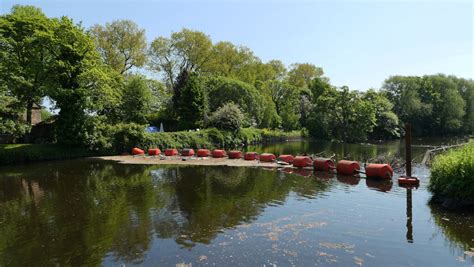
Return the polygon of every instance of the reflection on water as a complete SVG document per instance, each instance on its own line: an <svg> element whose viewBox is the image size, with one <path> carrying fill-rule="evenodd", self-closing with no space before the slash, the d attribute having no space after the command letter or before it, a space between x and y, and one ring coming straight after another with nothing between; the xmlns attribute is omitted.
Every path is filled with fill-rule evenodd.
<svg viewBox="0 0 474 267"><path fill-rule="evenodd" d="M169 167L126 165L90 160L75 160L4 168L0 169L0 266L39 265L144 265L173 266L178 263L233 265L240 263L244 265L342 265L443 266L470 266L474 262L465 252L474 247L474 216L466 214L450 214L426 205L429 195L426 189L427 169L415 168L414 173L422 179L419 190L407 190L390 181L376 181L353 176L342 176L329 173L294 170L281 171L255 168L217 167Z"/></svg>

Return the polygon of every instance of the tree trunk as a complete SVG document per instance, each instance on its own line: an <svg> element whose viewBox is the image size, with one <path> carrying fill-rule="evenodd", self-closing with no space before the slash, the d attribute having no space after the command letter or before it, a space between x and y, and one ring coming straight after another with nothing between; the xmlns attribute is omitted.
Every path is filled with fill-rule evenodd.
<svg viewBox="0 0 474 267"><path fill-rule="evenodd" d="M26 117L26 121L30 126L32 123L32 112L33 104L34 104L32 100L28 100L27 104ZM25 143L29 143L30 141L30 133L27 133L25 136L24 141Z"/></svg>
<svg viewBox="0 0 474 267"><path fill-rule="evenodd" d="M27 106L26 109L27 109L26 112L26 121L30 126L32 123L32 114L33 102L32 100L28 100Z"/></svg>

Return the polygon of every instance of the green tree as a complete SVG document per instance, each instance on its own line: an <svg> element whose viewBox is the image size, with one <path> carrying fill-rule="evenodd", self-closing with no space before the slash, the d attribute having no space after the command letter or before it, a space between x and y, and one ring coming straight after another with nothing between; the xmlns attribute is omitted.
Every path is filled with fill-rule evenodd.
<svg viewBox="0 0 474 267"><path fill-rule="evenodd" d="M246 118L243 126L252 126L250 125L259 126L262 122L265 108L264 107L265 99L255 87L250 84L224 77L211 77L206 83L206 87L208 91L209 99L209 107L211 112L213 112L226 103L232 102L238 105L244 113Z"/></svg>
<svg viewBox="0 0 474 267"><path fill-rule="evenodd" d="M308 87L313 79L318 77L322 77L324 73L322 68L321 68L309 63L296 63L291 65L289 70L287 79L290 84L297 87L304 88Z"/></svg>
<svg viewBox="0 0 474 267"><path fill-rule="evenodd" d="M31 125L31 111L34 104L38 104L45 95L45 90L51 84L52 74L53 56L50 50L50 46L53 36L53 26L51 21L43 13L40 9L32 6L21 6L17 5L12 8L11 13L4 15L0 17L0 79L16 99L23 104L26 111L26 121Z"/></svg>
<svg viewBox="0 0 474 267"><path fill-rule="evenodd" d="M185 28L178 32L172 33L170 38L162 37L158 37L152 41L149 51L150 60L149 65L151 69L162 74L165 82L169 87L173 88L175 84L175 80L179 74L186 70L189 72L198 72L204 69L205 65L209 64L212 50L212 42L209 36L199 31L195 31Z"/></svg>
<svg viewBox="0 0 474 267"><path fill-rule="evenodd" d="M11 135L15 138L20 137L27 133L30 129L30 124L26 123L23 117L25 110L24 105L14 97L8 94L6 88L2 86L0 89L0 134L6 134Z"/></svg>
<svg viewBox="0 0 474 267"><path fill-rule="evenodd" d="M332 88L326 91L315 99L311 113L308 119L307 126L312 136L323 139L330 139L351 142L357 142L366 141L369 135L372 131L376 122L376 111L374 105L368 101L363 99L359 93L354 91L351 92L345 85L339 90Z"/></svg>
<svg viewBox="0 0 474 267"><path fill-rule="evenodd" d="M394 105L394 111L403 122L407 122L415 125L414 130L414 134L424 136L460 133L464 127L463 125L466 121L466 117L473 116L465 114L470 105L466 101L466 94L463 95L463 89L458 88L460 84L451 78L440 74L420 77L412 76L393 76L386 80L383 86L383 89L388 98Z"/></svg>
<svg viewBox="0 0 474 267"><path fill-rule="evenodd" d="M122 105L121 106L123 121L127 122L131 122L141 124L146 124L147 122L146 116L150 113L150 109L153 99L152 92L148 86L146 78L139 75L135 75L128 78L125 85L123 93Z"/></svg>
<svg viewBox="0 0 474 267"><path fill-rule="evenodd" d="M128 20L117 20L110 23L106 23L105 26L99 25L94 25L90 30L94 38L94 42L104 62L109 66L121 74L125 73L134 67L140 67L144 65L146 61L146 43L145 30L138 27L138 26L135 22Z"/></svg>
<svg viewBox="0 0 474 267"><path fill-rule="evenodd" d="M180 129L191 129L200 128L204 126L205 121L205 117L208 111L207 97L201 80L197 74L191 73L187 78L183 86L180 90L179 99L177 99L177 117Z"/></svg>
<svg viewBox="0 0 474 267"><path fill-rule="evenodd" d="M94 46L92 38L82 28L66 17L54 20L54 41L48 44L55 55L52 70L53 77L55 77L54 84L48 88L48 94L55 102L59 112L56 124L58 142L70 144L87 144L89 135L93 134L96 120L91 114L103 114L103 110L113 102L117 101L116 80L111 75L110 69L102 64L100 57Z"/></svg>
<svg viewBox="0 0 474 267"><path fill-rule="evenodd" d="M385 97L383 93L370 89L363 95L363 99L371 103L375 108L376 124L370 136L371 139L386 139L399 138L400 136L399 120L397 115L393 111L393 104Z"/></svg>

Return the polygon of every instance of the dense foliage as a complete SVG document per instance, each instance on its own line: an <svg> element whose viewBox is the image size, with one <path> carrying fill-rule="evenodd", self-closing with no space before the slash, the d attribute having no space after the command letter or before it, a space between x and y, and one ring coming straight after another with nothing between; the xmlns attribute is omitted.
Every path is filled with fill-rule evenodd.
<svg viewBox="0 0 474 267"><path fill-rule="evenodd" d="M447 197L456 200L469 201L474 204L474 142L472 142L462 148L450 151L436 157L433 163L431 171L431 176L429 188L435 196Z"/></svg>
<svg viewBox="0 0 474 267"><path fill-rule="evenodd" d="M230 102L217 109L214 113L212 113L209 119L209 124L219 129L227 130L232 131L238 131L241 127L244 120L244 115L241 111L238 105Z"/></svg>
<svg viewBox="0 0 474 267"><path fill-rule="evenodd" d="M163 124L166 130L191 130L214 127L236 132L242 127L265 128L287 131L307 129L313 137L340 141L359 142L374 139L398 138L403 135L402 127L403 123L412 123L416 135L471 134L474 130L474 81L451 76L437 75L418 77L393 76L386 80L380 91L371 89L365 92L350 90L347 86L335 87L324 74L323 69L310 63L293 63L288 68L279 60L261 61L249 48L222 41L215 43L203 32L186 29L173 33L168 37L156 37L147 48L145 31L130 20L119 20L85 29L67 17L49 18L40 9L30 6L14 6L10 13L0 17L0 133L16 137L28 136L32 119L31 108L48 98L57 116L52 117L54 137L48 138L62 144L80 145L95 150L115 146L110 129L129 127L145 135L145 126ZM145 69L153 75L146 77L141 75ZM237 110L230 103L237 105Z"/></svg>

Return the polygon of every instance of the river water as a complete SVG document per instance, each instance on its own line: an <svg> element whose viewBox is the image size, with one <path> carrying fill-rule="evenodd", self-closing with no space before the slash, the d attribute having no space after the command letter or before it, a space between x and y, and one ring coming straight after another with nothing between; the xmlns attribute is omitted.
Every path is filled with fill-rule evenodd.
<svg viewBox="0 0 474 267"><path fill-rule="evenodd" d="M100 160L83 159L77 160L50 162L0 168L0 266L99 265L112 266L129 265L152 266L200 265L232 266L473 266L474 232L474 215L447 212L428 204L430 194L427 190L430 170L423 166L414 166L414 175L421 179L421 186L413 191L398 186L396 179L401 173L396 173L393 182L381 182L358 177L351 177L301 171L292 173L248 167L163 166L125 165ZM403 155L400 142L358 145L298 141L248 148L252 150L273 152L278 154L298 152L336 154L337 158L347 157L362 161L381 155ZM419 160L427 148L422 146L435 141L419 141L414 148L414 158Z"/></svg>

